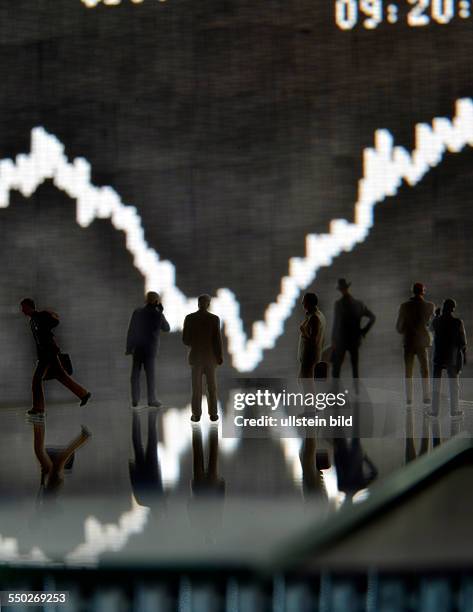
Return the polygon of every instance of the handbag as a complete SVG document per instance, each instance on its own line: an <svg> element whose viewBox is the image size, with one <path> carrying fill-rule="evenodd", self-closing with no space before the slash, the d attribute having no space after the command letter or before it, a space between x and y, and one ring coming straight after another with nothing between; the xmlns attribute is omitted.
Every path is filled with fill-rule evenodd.
<svg viewBox="0 0 473 612"><path fill-rule="evenodd" d="M62 367L69 376L73 373L73 369L72 362L70 356L66 353L59 353L58 356L60 363ZM56 368L53 366L47 369L45 377L44 375L44 380L50 380L56 378L56 371L55 373Z"/></svg>

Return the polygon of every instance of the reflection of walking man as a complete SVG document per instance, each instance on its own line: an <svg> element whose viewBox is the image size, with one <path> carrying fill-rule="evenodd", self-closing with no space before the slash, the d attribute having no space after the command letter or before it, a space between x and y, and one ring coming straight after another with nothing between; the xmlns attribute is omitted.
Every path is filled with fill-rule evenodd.
<svg viewBox="0 0 473 612"><path fill-rule="evenodd" d="M344 278L338 279L337 289L341 292L342 296L335 304L333 329L332 334L332 344L333 352L332 356L333 370L333 378L339 378L346 351L350 353L353 377L356 380L359 376L359 350L362 338L366 336L376 319L375 315L366 307L364 303L356 299L351 295L350 290L351 283L347 282ZM363 327L361 327L361 322L363 318L368 318L368 323Z"/></svg>
<svg viewBox="0 0 473 612"><path fill-rule="evenodd" d="M146 295L146 303L144 307L139 308L134 311L130 321L127 337L126 355L133 354L133 361L131 379L132 405L137 407L140 397L140 382L141 368L144 367L147 382L148 406L160 407L161 403L156 397L155 362L159 347L159 339L160 331L169 332L170 327L163 313L163 307L161 303L159 293L149 291Z"/></svg>
<svg viewBox="0 0 473 612"><path fill-rule="evenodd" d="M433 368L433 396L431 416L437 416L439 412L439 406L442 370L446 369L449 378L450 394L450 410L451 416L459 416L463 413L458 408L459 396L459 374L465 361L466 351L466 336L463 321L453 316L456 305L454 299L446 299L443 305L442 314L438 310L432 324L434 333Z"/></svg>
<svg viewBox="0 0 473 612"><path fill-rule="evenodd" d="M34 431L34 451L39 463L41 467L41 486L44 487L44 492L48 494L56 493L64 481L64 471L73 457L74 453L90 438L91 433L85 426L81 426L81 432L76 438L72 439L66 447L59 448L54 454L51 449L48 450L45 446L45 430L44 421L33 423Z"/></svg>
<svg viewBox="0 0 473 612"><path fill-rule="evenodd" d="M204 375L206 379L208 396L208 408L210 419L215 422L218 418L217 405L216 366L223 364L223 352L219 318L208 311L211 299L209 295L201 295L198 299L199 310L186 316L184 323L182 339L184 344L190 348L189 357L189 363L192 369L192 413L191 420L195 422L199 421L202 413L202 381Z"/></svg>
<svg viewBox="0 0 473 612"><path fill-rule="evenodd" d="M413 386L412 381L414 362L414 357L418 359L422 378L423 398L424 403L430 404L428 356L428 349L431 345L431 338L428 328L429 323L433 315L435 306L424 299L425 286L418 282L413 285L412 291L413 295L408 301L401 304L396 325L397 332L403 335L405 371L406 387L406 401L409 406L412 402Z"/></svg>
<svg viewBox="0 0 473 612"><path fill-rule="evenodd" d="M37 311L35 303L31 298L25 298L20 303L21 309L24 315L30 318L30 324L37 350L38 360L33 377L32 385L33 407L26 413L31 416L44 414L45 406L43 380L47 374L51 378L55 378L74 393L81 400L80 405L85 405L92 395L68 375L61 364L59 357L60 350L52 330L59 325L59 319L57 315L48 311Z"/></svg>

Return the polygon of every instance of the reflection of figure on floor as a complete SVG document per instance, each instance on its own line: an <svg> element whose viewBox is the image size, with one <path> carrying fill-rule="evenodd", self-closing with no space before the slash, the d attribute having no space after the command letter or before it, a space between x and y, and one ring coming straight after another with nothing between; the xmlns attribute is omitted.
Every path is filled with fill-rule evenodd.
<svg viewBox="0 0 473 612"><path fill-rule="evenodd" d="M316 497L322 501L327 501L328 498L323 475L321 469L328 469L330 466L328 455L325 451L316 451L316 437L304 437L300 453L300 458L303 476L302 481L303 492L306 499L310 496L312 498Z"/></svg>
<svg viewBox="0 0 473 612"><path fill-rule="evenodd" d="M134 461L130 461L129 466L130 479L134 496L138 504L149 507L152 507L162 500L164 493L159 461L157 443L158 445L156 424L157 414L157 409L153 408L148 411L147 428L147 436L146 449L143 448L141 430L140 415L134 411L132 415L132 438L134 453Z"/></svg>
<svg viewBox="0 0 473 612"><path fill-rule="evenodd" d="M414 417L414 412L409 408L406 412L406 434L405 457L406 464L421 456L428 452L429 448L430 432L430 428L432 431L432 445L433 447L437 446L440 442L438 426L438 422L431 421L430 423L425 414L422 415L422 423L420 440L418 441L419 447L419 451L416 450Z"/></svg>
<svg viewBox="0 0 473 612"><path fill-rule="evenodd" d="M37 311L35 303L31 298L26 298L21 301L20 306L24 315L30 318L30 324L36 346L38 359L32 382L32 388L33 408L28 411L28 415L44 415L45 405L43 381L46 376L56 379L69 389L81 400L80 405L85 405L92 395L68 375L64 369L59 358L60 350L52 330L59 325L59 317L54 313L47 311Z"/></svg>
<svg viewBox="0 0 473 612"><path fill-rule="evenodd" d="M306 317L300 326L299 347L298 353L300 365L299 376L306 392L314 392L312 388L313 384L316 366L321 360L324 342L326 322L323 314L318 307L318 296L314 293L306 293L303 298L302 305L306 314Z"/></svg>
<svg viewBox="0 0 473 612"><path fill-rule="evenodd" d="M215 530L221 525L223 513L223 506L225 494L225 480L218 474L218 429L215 424L210 427L208 438L208 459L206 468L201 426L197 425L192 425L193 476L191 483L191 496L188 506L189 516L192 526L201 531L207 543L213 542Z"/></svg>
<svg viewBox="0 0 473 612"><path fill-rule="evenodd" d="M361 447L360 432L371 430L373 415L371 403L367 395L362 402L358 396L351 404L353 419L353 428L348 437L338 437L333 439L334 460L337 476L338 490L346 493L346 501L349 502L357 492L369 486L376 478L379 471ZM365 396L365 390L362 386L361 391ZM365 424L361 425L364 419Z"/></svg>
<svg viewBox="0 0 473 612"><path fill-rule="evenodd" d="M446 369L449 380L450 396L450 416L459 416L463 414L459 409L459 376L466 358L466 336L463 321L453 316L456 306L454 299L446 299L443 304L442 313L438 310L432 324L434 335L433 364L433 395L431 416L438 416L439 410L442 371Z"/></svg>
<svg viewBox="0 0 473 612"><path fill-rule="evenodd" d="M214 421L218 420L217 401L216 366L223 364L223 348L220 327L220 318L208 311L211 300L209 295L204 294L198 297L198 311L187 315L184 322L182 338L184 344L190 348L189 355L189 361L192 371L192 421L197 422L201 419L202 407L203 377L206 376L208 407L210 420Z"/></svg>
<svg viewBox="0 0 473 612"><path fill-rule="evenodd" d="M399 310L396 326L397 332L403 336L405 372L406 401L408 405L412 404L413 388L412 380L415 356L418 359L422 378L423 398L424 403L430 403L429 380L428 349L431 345L431 337L428 327L434 312L434 304L425 300L425 286L417 281L412 288L413 295L408 301L401 304Z"/></svg>
<svg viewBox="0 0 473 612"><path fill-rule="evenodd" d="M378 473L377 469L370 459L364 452L359 438L352 438L351 442L344 438L334 438L333 443L334 455L334 459L337 475L338 490L345 492L348 501L359 491L365 488L374 481Z"/></svg>
<svg viewBox="0 0 473 612"><path fill-rule="evenodd" d="M71 440L66 447L50 448L45 447L45 427L44 422L37 422L33 424L34 436L34 451L39 463L41 467L41 490L45 496L52 496L58 492L62 485L64 480L64 471L71 468L74 458L74 453L87 442L91 435L89 431L86 427L82 426L80 434L75 438Z"/></svg>
<svg viewBox="0 0 473 612"><path fill-rule="evenodd" d="M130 322L127 337L126 355L133 355L133 361L131 377L132 406L137 406L140 398L140 383L141 369L144 368L147 382L148 405L158 407L162 405L156 397L155 364L159 347L160 331L169 332L170 327L163 313L163 307L160 301L160 296L155 292L147 292L145 306L137 309L133 312Z"/></svg>
<svg viewBox="0 0 473 612"><path fill-rule="evenodd" d="M193 426L192 433L193 469L193 477L191 485L192 491L194 495L215 495L219 496L224 495L225 489L225 481L218 475L218 430L215 425L210 428L208 440L208 447L209 445L207 468L205 466L205 461L202 436L202 432L200 426Z"/></svg>
<svg viewBox="0 0 473 612"><path fill-rule="evenodd" d="M346 351L349 352L352 366L352 374L356 384L359 377L359 350L362 340L367 334L375 322L376 318L374 314L368 309L364 303L356 299L351 295L350 290L351 283L347 282L344 278L338 279L337 289L341 292L342 296L339 300L335 302L333 328L332 333L332 352L333 378L339 378ZM361 322L365 318L369 320L363 328Z"/></svg>

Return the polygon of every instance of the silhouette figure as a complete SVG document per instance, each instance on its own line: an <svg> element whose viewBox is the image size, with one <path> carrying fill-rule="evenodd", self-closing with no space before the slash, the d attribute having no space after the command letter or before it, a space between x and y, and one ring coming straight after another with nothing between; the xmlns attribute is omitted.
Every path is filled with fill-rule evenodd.
<svg viewBox="0 0 473 612"><path fill-rule="evenodd" d="M207 385L208 399L208 408L210 419L214 421L218 420L217 401L216 366L223 364L223 351L219 317L207 311L211 301L210 296L205 294L198 297L198 311L187 315L184 322L182 338L184 344L190 348L189 355L189 363L192 369L192 413L191 420L196 423L200 420L202 412L202 380L205 375Z"/></svg>
<svg viewBox="0 0 473 612"><path fill-rule="evenodd" d="M40 497L52 497L56 495L64 482L64 471L71 468L75 452L88 441L91 435L90 431L82 425L80 434L69 442L67 446L61 448L49 449L45 447L45 427L44 422L33 422L34 434L34 451L39 463L41 467L41 478Z"/></svg>
<svg viewBox="0 0 473 612"><path fill-rule="evenodd" d="M303 437L299 456L302 469L302 488L305 499L313 498L317 498L321 501L326 502L328 497L323 474L321 470L330 468L330 463L327 451L317 451L317 441L314 435Z"/></svg>
<svg viewBox="0 0 473 612"><path fill-rule="evenodd" d="M126 351L126 355L133 355L131 378L131 385L132 405L136 408L140 399L140 379L142 366L144 367L147 383L148 405L154 407L160 407L161 403L156 396L155 363L159 347L160 331L169 332L171 328L164 315L159 293L149 291L146 295L146 302L145 306L137 309L133 312L128 329Z"/></svg>
<svg viewBox="0 0 473 612"><path fill-rule="evenodd" d="M336 379L340 377L340 373L346 352L349 352L351 360L353 377L356 381L359 377L359 350L362 339L368 332L373 325L376 319L375 315L366 307L364 303L356 299L351 295L350 290L351 283L347 282L344 278L338 279L337 288L343 296L335 302L333 327L332 334L332 354L333 376ZM369 322L363 327L360 325L363 318L367 318Z"/></svg>
<svg viewBox="0 0 473 612"><path fill-rule="evenodd" d="M432 323L434 333L433 366L433 394L431 416L437 416L439 412L439 407L442 371L445 369L449 378L450 396L450 416L459 416L463 414L459 409L459 376L466 358L466 336L463 321L453 316L456 306L455 299L446 299L443 304L442 313L438 308Z"/></svg>
<svg viewBox="0 0 473 612"><path fill-rule="evenodd" d="M24 315L30 318L30 325L37 349L38 360L32 382L32 392L33 408L27 411L27 415L40 417L44 415L45 405L43 382L45 378L55 378L74 393L80 400L80 406L86 405L92 394L76 382L66 373L59 358L60 349L54 336L53 329L59 325L59 318L57 314L47 311L37 311L35 303L31 298L25 298L20 302L20 307Z"/></svg>
<svg viewBox="0 0 473 612"><path fill-rule="evenodd" d="M413 387L412 379L413 375L414 359L416 356L419 362L422 380L423 400L425 404L430 404L428 355L428 349L431 345L431 337L428 327L435 308L434 304L425 300L425 286L417 281L412 288L413 297L400 305L396 326L397 331L403 336L405 372L405 381L406 401L408 405L412 405Z"/></svg>
<svg viewBox="0 0 473 612"><path fill-rule="evenodd" d="M130 479L134 496L139 504L148 507L153 507L164 497L164 492L160 468L158 459L157 444L158 442L156 425L157 411L155 407L149 411L148 416L147 438L146 451L143 447L141 433L140 416L134 410L132 417L132 438L134 453L134 462L130 461L129 465Z"/></svg>
<svg viewBox="0 0 473 612"><path fill-rule="evenodd" d="M304 379L314 379L316 367L321 360L325 335L326 321L324 316L318 307L318 296L314 293L306 293L303 298L302 305L306 313L306 317L300 326L299 347L298 353L300 365L299 374L299 378Z"/></svg>

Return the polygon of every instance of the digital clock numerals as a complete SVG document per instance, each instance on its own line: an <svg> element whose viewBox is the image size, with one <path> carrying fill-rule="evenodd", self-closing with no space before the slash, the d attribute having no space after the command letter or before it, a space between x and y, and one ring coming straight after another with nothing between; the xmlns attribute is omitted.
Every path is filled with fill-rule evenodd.
<svg viewBox="0 0 473 612"><path fill-rule="evenodd" d="M383 0L335 0L335 17L337 26L343 30L350 30L359 24L368 29L374 29L384 22L391 24L397 23L399 19L399 6L395 2L383 4ZM449 23L456 17L466 19L470 17L470 0L407 0L408 7L407 14L407 24L412 27L422 27L433 23L444 25Z"/></svg>
<svg viewBox="0 0 473 612"><path fill-rule="evenodd" d="M409 12L407 18L408 25L415 27L428 25L432 19L439 24L447 24L455 17L455 5L454 0L409 0L409 4L413 5L413 7Z"/></svg>

